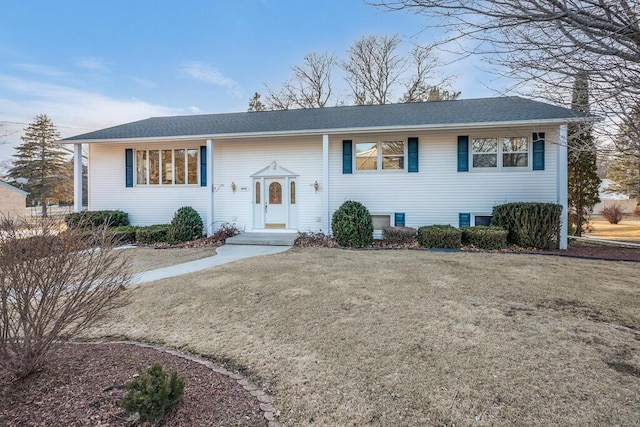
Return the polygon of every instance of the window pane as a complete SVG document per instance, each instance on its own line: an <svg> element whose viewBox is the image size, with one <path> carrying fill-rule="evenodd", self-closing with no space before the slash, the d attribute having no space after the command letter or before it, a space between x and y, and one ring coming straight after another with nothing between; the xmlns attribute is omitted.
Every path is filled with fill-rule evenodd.
<svg viewBox="0 0 640 427"><path fill-rule="evenodd" d="M377 143L356 143L356 170L376 170L377 168L378 151L377 147Z"/></svg>
<svg viewBox="0 0 640 427"><path fill-rule="evenodd" d="M198 149L187 149L187 162L188 180L188 184L198 184Z"/></svg>
<svg viewBox="0 0 640 427"><path fill-rule="evenodd" d="M497 167L497 154L473 154L473 168L492 167Z"/></svg>
<svg viewBox="0 0 640 427"><path fill-rule="evenodd" d="M175 184L185 184L185 154L186 150L182 149L176 149L175 152Z"/></svg>
<svg viewBox="0 0 640 427"><path fill-rule="evenodd" d="M173 167L172 150L162 150L162 184L172 184L173 179L172 172Z"/></svg>
<svg viewBox="0 0 640 427"><path fill-rule="evenodd" d="M159 155L159 150L149 150L149 184L159 184L159 170L160 166Z"/></svg>
<svg viewBox="0 0 640 427"><path fill-rule="evenodd" d="M293 180L290 184L290 202L291 204L295 204L296 202L295 183Z"/></svg>
<svg viewBox="0 0 640 427"><path fill-rule="evenodd" d="M382 156L391 155L399 155L404 156L404 141L392 141L390 142L382 142Z"/></svg>
<svg viewBox="0 0 640 427"><path fill-rule="evenodd" d="M503 156L503 167L524 167L528 166L528 153L504 153Z"/></svg>
<svg viewBox="0 0 640 427"><path fill-rule="evenodd" d="M256 182L255 187L255 194L256 204L260 204L261 202L261 191L260 193L261 187L260 182Z"/></svg>
<svg viewBox="0 0 640 427"><path fill-rule="evenodd" d="M144 149L143 151L136 151L136 159L137 181L137 185L143 185L147 184L147 153Z"/></svg>
<svg viewBox="0 0 640 427"><path fill-rule="evenodd" d="M404 157L396 156L387 156L382 158L382 168L385 169L404 169Z"/></svg>
<svg viewBox="0 0 640 427"><path fill-rule="evenodd" d="M274 182L269 185L269 204L281 204L282 202L282 188L281 186L278 182Z"/></svg>
<svg viewBox="0 0 640 427"><path fill-rule="evenodd" d="M503 140L503 152L528 152L528 139L525 137L504 137Z"/></svg>
<svg viewBox="0 0 640 427"><path fill-rule="evenodd" d="M475 216L475 226L490 226L491 224L491 222L492 216Z"/></svg>
<svg viewBox="0 0 640 427"><path fill-rule="evenodd" d="M472 143L472 147L473 153L497 153L498 143L498 138L473 138Z"/></svg>

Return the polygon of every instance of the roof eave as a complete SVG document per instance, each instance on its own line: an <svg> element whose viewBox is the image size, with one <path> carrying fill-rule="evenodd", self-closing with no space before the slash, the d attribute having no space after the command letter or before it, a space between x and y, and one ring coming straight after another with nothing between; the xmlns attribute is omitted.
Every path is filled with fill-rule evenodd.
<svg viewBox="0 0 640 427"><path fill-rule="evenodd" d="M530 120L462 123L392 126L360 127L320 129L262 132L249 132L170 136L127 138L98 139L60 140L55 142L62 144L109 143L128 143L155 142L202 139L231 139L261 137L290 136L301 136L331 134L344 134L373 133L401 131L439 130L481 128L490 128L510 126L558 125L585 120L585 118L570 118L538 119ZM600 119L594 117L595 121Z"/></svg>

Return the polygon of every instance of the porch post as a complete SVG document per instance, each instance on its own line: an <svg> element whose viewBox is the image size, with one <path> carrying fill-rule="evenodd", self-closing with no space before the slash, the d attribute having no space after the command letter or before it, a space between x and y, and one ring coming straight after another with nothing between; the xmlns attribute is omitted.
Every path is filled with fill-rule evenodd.
<svg viewBox="0 0 640 427"><path fill-rule="evenodd" d="M557 198L558 196L557 203L562 205L561 226L559 249L567 249L568 243L568 161L567 138L567 125L562 125L558 128L557 137Z"/></svg>
<svg viewBox="0 0 640 427"><path fill-rule="evenodd" d="M207 167L206 173L207 185L206 189L207 193L207 236L213 235L214 229L214 181L213 183L214 171L214 141L209 138L206 142L206 154L207 158L206 161Z"/></svg>
<svg viewBox="0 0 640 427"><path fill-rule="evenodd" d="M81 212L83 207L83 202L82 198L83 192L83 179L82 173L83 169L82 164L82 144L74 144L74 163L73 167L74 175L74 212Z"/></svg>
<svg viewBox="0 0 640 427"><path fill-rule="evenodd" d="M329 200L329 136L325 133L322 138L322 156L323 160L322 167L322 184L323 206L323 214L322 231L328 235L330 232L330 223Z"/></svg>

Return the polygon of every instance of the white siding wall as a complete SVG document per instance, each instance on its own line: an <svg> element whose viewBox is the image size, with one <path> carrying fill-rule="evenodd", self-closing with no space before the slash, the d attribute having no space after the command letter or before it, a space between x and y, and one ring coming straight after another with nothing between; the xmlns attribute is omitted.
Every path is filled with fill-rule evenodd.
<svg viewBox="0 0 640 427"><path fill-rule="evenodd" d="M296 205L298 217L298 229L304 231L322 229L322 191L316 192L312 184L317 180L322 189L322 136L310 138L280 138L276 140L258 139L236 140L216 140L214 151L214 192L214 216L217 226L224 222L234 223L247 230L253 229L253 213L254 191L252 175L276 161L278 165L298 175L296 190ZM233 181L236 185L236 193L230 188ZM242 186L248 189L242 192Z"/></svg>
<svg viewBox="0 0 640 427"><path fill-rule="evenodd" d="M356 136L350 135L332 136L330 140L330 212L334 211L345 201L350 199L361 202L374 214L405 212L405 225L415 227L432 224L450 224L458 227L459 213L490 214L494 205L507 202L524 201L556 202L556 146L552 142L556 132L555 128L534 129L496 129L479 132L469 131L406 133ZM532 132L546 132L545 157L545 171L521 170L471 170L467 172L457 172L457 135L479 136L528 136L531 142ZM405 140L409 137L419 137L419 173L409 173L402 171L358 171L354 169L351 175L342 173L342 139L348 139L357 142L392 140L396 138Z"/></svg>
<svg viewBox="0 0 640 427"><path fill-rule="evenodd" d="M192 143L166 144L135 144L135 146L123 144L89 144L89 178L88 182L89 200L88 210L118 209L128 213L132 225L149 225L166 223L170 222L175 211L183 206L191 206L199 212L203 219L206 218L206 187L181 185L171 186L163 186L157 185L125 187L125 148L145 149L180 148L184 147L197 148L205 143L194 142Z"/></svg>
<svg viewBox="0 0 640 427"><path fill-rule="evenodd" d="M330 135L329 154L329 212L333 212L347 199L360 201L374 214L406 213L406 225L415 227L431 224L450 224L458 226L458 213L469 212L475 215L490 214L494 205L516 201L557 202L555 128L494 129L477 132L468 130L444 132L430 131L376 135ZM323 193L328 187L322 180L322 135L310 137L255 138L227 140L219 139L214 141L214 228L225 222L233 223L246 230L254 229L254 189L252 175L276 161L278 165L298 175L296 202L298 229L302 231L321 231L323 218ZM132 148L131 144L90 144L89 169L89 209L120 209L129 213L132 224L145 225L170 222L174 212L181 206L193 206L206 219L207 188L198 186L141 186L125 188L125 148ZM457 172L457 136L526 136L530 139L533 132L546 132L545 170L472 170L468 172ZM401 139L419 137L419 173L380 171L365 172L353 170L353 174L342 174L342 139L358 142ZM134 144L137 149L188 147L196 148L206 144L204 140L190 143ZM318 192L313 188L316 180L320 187ZM232 181L236 186L235 194L231 188Z"/></svg>

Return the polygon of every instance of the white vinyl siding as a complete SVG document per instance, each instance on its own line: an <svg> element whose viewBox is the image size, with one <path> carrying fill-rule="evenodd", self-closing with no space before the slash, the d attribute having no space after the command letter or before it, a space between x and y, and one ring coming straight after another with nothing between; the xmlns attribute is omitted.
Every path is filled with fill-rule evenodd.
<svg viewBox="0 0 640 427"><path fill-rule="evenodd" d="M375 136L331 135L330 140L329 164L330 170L330 212L335 211L345 200L355 200L364 204L373 213L404 212L406 226L415 227L432 224L450 224L457 226L459 212L491 212L494 205L510 202L523 201L557 202L556 181L556 151L554 141L557 130L554 126L539 128L498 129L483 131L470 130L428 131ZM545 155L546 170L534 171L529 168L509 168L509 172L498 168L489 168L480 174L457 172L457 135L470 135L489 138L505 134L530 138L534 132L546 132L547 137ZM409 137L419 137L419 173L411 174L359 173L342 174L342 139L361 140L405 140Z"/></svg>

